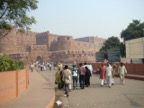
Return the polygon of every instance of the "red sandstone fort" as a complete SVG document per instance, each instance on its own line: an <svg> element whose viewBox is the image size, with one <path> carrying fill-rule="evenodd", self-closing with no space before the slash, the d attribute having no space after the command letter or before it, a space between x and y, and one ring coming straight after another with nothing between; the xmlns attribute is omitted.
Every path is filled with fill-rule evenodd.
<svg viewBox="0 0 144 108"><path fill-rule="evenodd" d="M40 33L31 32L19 33L17 29L13 29L9 34L0 40L0 54L9 55L17 59L21 59L22 60L26 63L34 62L35 61L40 60L52 62L56 62L59 61L65 63L73 63L74 61L81 62L87 62L92 63L96 61L95 54L102 46L105 41L105 39L92 36L90 37L86 37L74 39L72 36L65 35L61 35L51 34L49 31Z"/></svg>

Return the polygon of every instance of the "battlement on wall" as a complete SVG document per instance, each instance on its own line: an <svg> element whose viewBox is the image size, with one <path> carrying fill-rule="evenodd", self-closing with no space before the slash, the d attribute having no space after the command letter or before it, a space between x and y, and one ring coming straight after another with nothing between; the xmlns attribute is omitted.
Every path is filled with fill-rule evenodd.
<svg viewBox="0 0 144 108"><path fill-rule="evenodd" d="M47 51L47 45L31 45L30 47L31 51Z"/></svg>
<svg viewBox="0 0 144 108"><path fill-rule="evenodd" d="M58 51L51 51L48 53L53 55L57 54L55 55L61 54L59 55L63 54L67 55L68 53L68 55L75 54L86 54L90 55L91 54L95 54L95 51L90 51L86 50L88 51L84 50L62 50Z"/></svg>
<svg viewBox="0 0 144 108"><path fill-rule="evenodd" d="M41 32L36 34L36 36L46 36L55 37L59 37L61 35L51 33L48 31L44 31L46 32Z"/></svg>
<svg viewBox="0 0 144 108"><path fill-rule="evenodd" d="M71 36L59 36L58 39L58 41L69 41L73 40L73 37Z"/></svg>
<svg viewBox="0 0 144 108"><path fill-rule="evenodd" d="M34 36L38 33L36 32L27 31L23 33L17 32L17 34L19 34L27 36L28 35L29 36L34 35Z"/></svg>
<svg viewBox="0 0 144 108"><path fill-rule="evenodd" d="M94 43L99 42L103 43L106 39L101 38L97 36L96 37L92 36L87 37L77 38L74 40L84 42Z"/></svg>
<svg viewBox="0 0 144 108"><path fill-rule="evenodd" d="M37 33L38 32L26 31L22 32L15 28L13 28L8 34L6 37L9 35L13 34L18 35L25 35L23 36L32 35L36 35Z"/></svg>
<svg viewBox="0 0 144 108"><path fill-rule="evenodd" d="M45 31L45 32L38 33L35 35L40 36L48 36L49 35L49 31Z"/></svg>
<svg viewBox="0 0 144 108"><path fill-rule="evenodd" d="M86 51L78 50L80 51L76 50L78 51L68 50L62 50L60 51L54 51L48 52L48 54L52 61L56 61L54 62L61 61L63 63L73 63L74 61L81 62L95 62L95 52L90 51Z"/></svg>

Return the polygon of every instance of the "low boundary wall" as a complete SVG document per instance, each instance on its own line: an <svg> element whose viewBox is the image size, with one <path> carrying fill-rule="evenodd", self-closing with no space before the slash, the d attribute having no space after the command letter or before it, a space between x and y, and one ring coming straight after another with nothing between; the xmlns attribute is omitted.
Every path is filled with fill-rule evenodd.
<svg viewBox="0 0 144 108"><path fill-rule="evenodd" d="M144 75L144 64L124 64L126 67L128 74L142 75ZM92 64L94 70L95 70L102 64L100 63L89 63ZM118 66L119 66L119 63L114 63Z"/></svg>
<svg viewBox="0 0 144 108"><path fill-rule="evenodd" d="M0 105L4 104L9 101L15 98L21 94L28 88L29 82L29 72L27 68L25 69L16 71L0 72Z"/></svg>

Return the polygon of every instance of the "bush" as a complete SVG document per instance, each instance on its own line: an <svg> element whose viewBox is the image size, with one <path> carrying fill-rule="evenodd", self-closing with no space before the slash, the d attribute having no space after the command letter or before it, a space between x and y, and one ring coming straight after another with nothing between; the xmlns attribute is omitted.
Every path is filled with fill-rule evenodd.
<svg viewBox="0 0 144 108"><path fill-rule="evenodd" d="M24 69L24 63L21 61L12 59L11 57L7 56L0 56L0 72L6 71L10 71L17 70Z"/></svg>

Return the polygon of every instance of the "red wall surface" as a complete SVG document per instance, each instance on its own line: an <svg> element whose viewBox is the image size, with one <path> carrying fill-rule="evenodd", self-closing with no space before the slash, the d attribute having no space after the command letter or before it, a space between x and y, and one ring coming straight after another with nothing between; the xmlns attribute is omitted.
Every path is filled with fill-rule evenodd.
<svg viewBox="0 0 144 108"><path fill-rule="evenodd" d="M144 75L144 64L124 64L126 67L128 74L133 74L140 75ZM94 70L98 69L96 68L98 67L102 64L100 63L91 63L93 67ZM119 66L119 63L116 63L117 66Z"/></svg>
<svg viewBox="0 0 144 108"><path fill-rule="evenodd" d="M23 69L23 70L7 72L0 72L0 105L1 105L15 98L26 90L28 86L29 82L29 76L28 69Z"/></svg>

